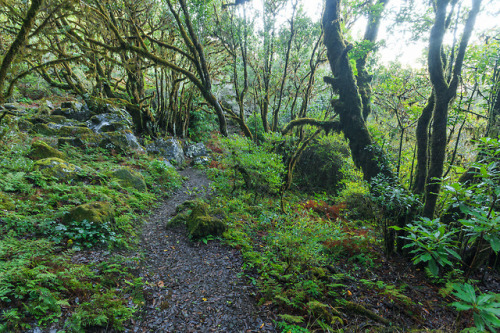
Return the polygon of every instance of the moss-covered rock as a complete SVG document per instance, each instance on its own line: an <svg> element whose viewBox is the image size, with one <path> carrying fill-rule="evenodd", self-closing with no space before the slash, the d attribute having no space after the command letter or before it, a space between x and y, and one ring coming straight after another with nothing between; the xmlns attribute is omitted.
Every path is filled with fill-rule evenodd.
<svg viewBox="0 0 500 333"><path fill-rule="evenodd" d="M221 234L226 231L227 227L225 223L221 219L210 215L210 206L206 203L198 200L187 201L177 208L181 211L180 213L167 224L168 227L176 225L185 221L189 237L194 240L201 239L210 235L216 236ZM189 209L186 213L182 211Z"/></svg>
<svg viewBox="0 0 500 333"><path fill-rule="evenodd" d="M51 122L57 124L63 124L67 122L67 118L63 116L57 115L52 115L43 117L47 122Z"/></svg>
<svg viewBox="0 0 500 333"><path fill-rule="evenodd" d="M63 223L67 224L74 221L79 222L85 221L101 224L114 221L114 211L113 207L110 203L106 202L102 202L94 202L81 205L74 208L63 217Z"/></svg>
<svg viewBox="0 0 500 333"><path fill-rule="evenodd" d="M28 155L29 158L36 160L48 158L53 157L61 159L63 159L66 157L64 153L50 146L45 142L41 140L37 140L39 141L35 141L32 145L32 148Z"/></svg>
<svg viewBox="0 0 500 333"><path fill-rule="evenodd" d="M1 192L0 193L0 210L4 210L11 211L15 209L15 204L14 202L10 197L5 194Z"/></svg>
<svg viewBox="0 0 500 333"><path fill-rule="evenodd" d="M112 132L107 132L103 134L103 139L99 143L99 147L109 150L113 150L119 153L129 153L133 151L140 152L144 151L140 145L137 139L131 131L125 130L126 131Z"/></svg>
<svg viewBox="0 0 500 333"><path fill-rule="evenodd" d="M34 165L34 169L40 171L44 176L49 177L54 177L63 180L73 179L77 177L77 172L80 171L80 168L59 158L52 157L48 158L37 160Z"/></svg>
<svg viewBox="0 0 500 333"><path fill-rule="evenodd" d="M43 123L35 123L33 127L30 132L36 134L38 134L50 136L56 135L57 131L56 129L51 127L47 124Z"/></svg>
<svg viewBox="0 0 500 333"><path fill-rule="evenodd" d="M32 131L33 127L33 125L32 123L28 121L23 119L19 119L18 122L18 126L19 130L24 132L28 132Z"/></svg>
<svg viewBox="0 0 500 333"><path fill-rule="evenodd" d="M202 216L194 216L192 215L187 219L186 224L190 238L195 239L200 239L205 237L209 235L215 235L213 236L221 235L225 231L227 227L225 223L221 220L215 217L209 216L208 215Z"/></svg>
<svg viewBox="0 0 500 333"><path fill-rule="evenodd" d="M50 115L52 111L47 105L43 105L38 108L37 113L39 115Z"/></svg>
<svg viewBox="0 0 500 333"><path fill-rule="evenodd" d="M123 187L131 187L136 189L140 191L145 191L147 188L146 183L143 176L139 173L128 168L122 168L114 171L110 174L111 177L117 179L119 184Z"/></svg>
<svg viewBox="0 0 500 333"><path fill-rule="evenodd" d="M79 138L71 137L60 137L62 138L58 138L58 140L57 144L59 148L63 147L66 145L67 145L79 148L83 147L85 145L83 141Z"/></svg>
<svg viewBox="0 0 500 333"><path fill-rule="evenodd" d="M59 136L66 136L64 137L71 136L72 136L93 135L94 133L92 130L87 127L81 126L63 126L59 128L58 133Z"/></svg>

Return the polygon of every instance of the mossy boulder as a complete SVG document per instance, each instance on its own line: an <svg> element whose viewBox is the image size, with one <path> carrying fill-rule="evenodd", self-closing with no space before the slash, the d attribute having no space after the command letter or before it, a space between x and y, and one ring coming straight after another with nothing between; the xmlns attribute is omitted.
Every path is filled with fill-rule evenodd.
<svg viewBox="0 0 500 333"><path fill-rule="evenodd" d="M87 126L96 132L101 133L108 132L112 132L130 129L133 125L133 123L130 114L128 114L126 110L118 109L112 109L114 113L108 113L96 115L92 117L88 122L87 120Z"/></svg>
<svg viewBox="0 0 500 333"><path fill-rule="evenodd" d="M57 146L60 148L65 146L66 145L72 146L74 147L81 148L85 145L83 141L79 138L71 137L60 137L62 138L58 138Z"/></svg>
<svg viewBox="0 0 500 333"><path fill-rule="evenodd" d="M94 133L92 130L87 127L81 126L63 126L59 128L58 133L59 136L66 136L64 137L71 136L78 136L89 135L93 135Z"/></svg>
<svg viewBox="0 0 500 333"><path fill-rule="evenodd" d="M50 146L45 142L41 140L40 140L33 142L31 151L29 152L28 157L32 159L37 160L53 157L61 159L63 159L66 157L64 153Z"/></svg>
<svg viewBox="0 0 500 333"><path fill-rule="evenodd" d="M1 192L0 193L0 210L4 210L11 211L15 209L15 204L14 202L10 197L5 194Z"/></svg>
<svg viewBox="0 0 500 333"><path fill-rule="evenodd" d="M167 139L157 138L153 143L149 144L146 148L147 152L151 154L156 154L172 162L176 163L176 165L182 165L185 161L184 151L182 146L182 142L177 139L173 138Z"/></svg>
<svg viewBox="0 0 500 333"><path fill-rule="evenodd" d="M91 222L101 224L114 221L114 208L110 203L98 201L81 205L75 207L70 211L64 215L63 219L63 223L66 224L76 221L77 222L81 222L85 220Z"/></svg>
<svg viewBox="0 0 500 333"><path fill-rule="evenodd" d="M38 108L37 113L39 115L50 115L52 111L51 108L46 105L43 105Z"/></svg>
<svg viewBox="0 0 500 333"><path fill-rule="evenodd" d="M110 175L111 177L117 179L119 184L123 187L129 187L134 188L140 191L145 191L147 188L146 183L143 176L138 172L134 171L129 168L123 168L113 171Z"/></svg>
<svg viewBox="0 0 500 333"><path fill-rule="evenodd" d="M131 131L125 130L126 131L113 132L109 132L103 133L103 139L98 143L99 147L109 150L113 150L119 153L129 153L134 151L139 152L144 152L137 139Z"/></svg>
<svg viewBox="0 0 500 333"><path fill-rule="evenodd" d="M35 162L34 166L34 170L40 171L44 176L49 177L54 177L63 180L73 179L77 177L77 172L80 171L80 168L59 158L53 157L42 159Z"/></svg>
<svg viewBox="0 0 500 333"><path fill-rule="evenodd" d="M212 215L217 215L215 214L210 214L210 208L208 204L199 200L187 201L178 207L179 214L170 221L167 225L168 227L177 225L183 221L186 225L189 237L194 240L202 239L210 235L216 236L221 234L226 231L227 227L223 220Z"/></svg>
<svg viewBox="0 0 500 333"><path fill-rule="evenodd" d="M46 121L50 123L51 122L57 124L63 124L67 122L67 120L64 116L56 115L48 115L50 116L46 116L42 118L46 120Z"/></svg>
<svg viewBox="0 0 500 333"><path fill-rule="evenodd" d="M227 227L225 223L221 219L212 216L205 215L201 216L191 216L187 219L186 224L189 236L193 239L201 239L210 235L215 235L213 236L221 235L225 231Z"/></svg>
<svg viewBox="0 0 500 333"><path fill-rule="evenodd" d="M19 130L24 132L28 132L32 131L33 127L33 125L32 123L28 121L23 119L19 119L18 122L18 126Z"/></svg>
<svg viewBox="0 0 500 333"><path fill-rule="evenodd" d="M88 107L92 113L97 114L110 113L116 109L119 109L121 106L118 100L116 99L109 99L101 98L93 96L89 96L85 101Z"/></svg>
<svg viewBox="0 0 500 333"><path fill-rule="evenodd" d="M56 135L57 131L57 129L51 127L47 124L43 123L35 123L33 127L30 132L36 134L38 134L50 136Z"/></svg>

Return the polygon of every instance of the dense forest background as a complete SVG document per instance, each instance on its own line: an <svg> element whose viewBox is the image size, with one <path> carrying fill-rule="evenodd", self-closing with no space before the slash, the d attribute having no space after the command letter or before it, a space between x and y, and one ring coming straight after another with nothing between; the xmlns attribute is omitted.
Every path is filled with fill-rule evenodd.
<svg viewBox="0 0 500 333"><path fill-rule="evenodd" d="M70 256L89 247L132 248L138 244L140 217L182 183L175 168L185 168L192 160L212 178L215 195L178 216L189 226L199 208L225 225L193 237L206 243L216 236L242 251L249 279L259 286L262 304L273 304L279 316L275 326L286 332L356 330L363 326L358 317L395 329L496 330L500 327L499 265L500 237L500 161L500 50L499 3L489 0L326 0L320 3L322 16L310 9L315 5L299 0L214 0L116 1L0 0L0 141L2 148L0 190L0 273L0 331L25 331L34 325L51 325L63 316L67 331L109 325L122 330L140 304L141 296L134 307L110 302L135 293L129 290L122 294L105 284L126 275L127 286L138 291L143 283L125 268L112 277L108 266L97 269L72 264ZM382 276L392 276L405 263L412 262L423 280L441 293L407 296L404 285L418 282L390 282ZM187 154L167 156L167 165L157 155L166 141L185 147ZM109 291L100 298L90 298L84 279ZM414 64L394 55L400 50L422 54ZM79 221L74 209L90 203L92 213ZM88 304L62 311L78 293ZM376 302L391 302L389 313L373 309ZM351 297L354 290L376 290L377 297L367 292L357 300ZM439 297L439 308L423 303L427 297ZM107 308L105 319L92 312L91 308ZM196 156L196 147L210 151ZM428 319L443 316L440 324Z"/></svg>

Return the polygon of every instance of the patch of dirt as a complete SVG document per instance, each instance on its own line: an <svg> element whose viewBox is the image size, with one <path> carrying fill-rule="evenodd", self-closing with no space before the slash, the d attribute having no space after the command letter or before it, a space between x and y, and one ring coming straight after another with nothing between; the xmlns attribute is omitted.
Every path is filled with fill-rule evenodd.
<svg viewBox="0 0 500 333"><path fill-rule="evenodd" d="M129 329L133 332L276 332L273 323L273 314L265 307L258 307L256 303L256 289L248 284L244 278L240 277L242 261L239 252L216 241L201 242L195 243L189 240L184 226L166 229L165 225L175 214L177 206L185 201L196 197L209 195L209 181L201 170L187 169L180 173L188 178L183 187L150 216L143 228L142 248L144 252L144 261L139 273L146 283L146 303Z"/></svg>

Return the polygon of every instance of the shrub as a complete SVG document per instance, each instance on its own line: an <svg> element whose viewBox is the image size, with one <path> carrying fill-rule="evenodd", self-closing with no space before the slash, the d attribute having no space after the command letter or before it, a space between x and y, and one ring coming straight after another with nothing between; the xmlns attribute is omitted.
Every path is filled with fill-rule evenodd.
<svg viewBox="0 0 500 333"><path fill-rule="evenodd" d="M348 165L349 151L346 143L340 135L334 134L326 136L321 136L309 145L302 154L300 159L296 167L296 183L302 188L307 191L325 191L330 194L336 195L345 187L342 181L346 176L346 163Z"/></svg>
<svg viewBox="0 0 500 333"><path fill-rule="evenodd" d="M233 183L236 187L236 182L242 182L246 188L256 194L278 194L282 185L282 179L284 171L284 166L279 155L265 150L262 146L258 146L247 138L239 137L233 137L223 140L228 152L225 161L232 170L234 176Z"/></svg>
<svg viewBox="0 0 500 333"><path fill-rule="evenodd" d="M500 327L500 294L494 294L492 293L477 295L472 285L466 283L464 284L454 284L452 288L456 291L453 294L460 300L451 304L453 306L459 311L472 311L475 325L475 329L468 329L465 331L474 332L486 332L487 328L491 332L497 332Z"/></svg>

